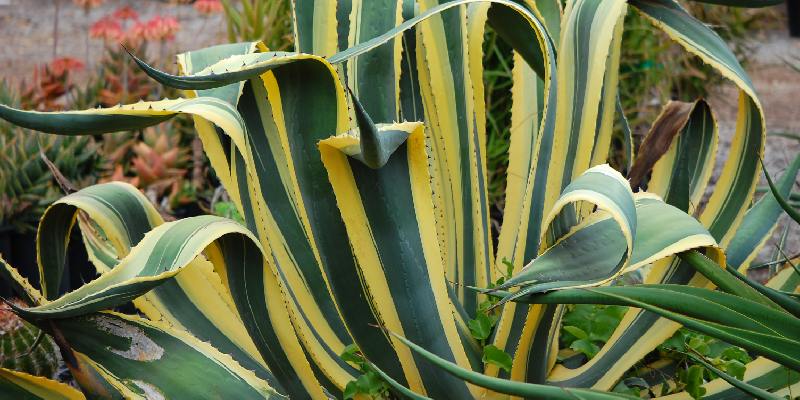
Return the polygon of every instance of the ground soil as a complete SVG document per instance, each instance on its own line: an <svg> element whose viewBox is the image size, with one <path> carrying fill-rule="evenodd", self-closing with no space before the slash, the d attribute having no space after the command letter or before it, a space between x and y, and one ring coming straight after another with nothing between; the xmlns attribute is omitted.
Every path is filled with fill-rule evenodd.
<svg viewBox="0 0 800 400"><path fill-rule="evenodd" d="M225 41L225 25L221 15L201 16L189 5L172 4L167 1L139 0L105 0L103 5L86 13L83 8L74 5L72 0L0 0L0 44L0 78L16 82L29 75L32 68L58 57L71 56L86 62L91 66L101 56L104 44L101 40L87 38L88 26L122 6L129 5L139 13L142 21L157 15L177 17L181 27L174 41L168 42L162 50L152 45L149 51L172 55L180 51L197 49ZM56 10L58 10L58 34L54 35Z"/></svg>
<svg viewBox="0 0 800 400"><path fill-rule="evenodd" d="M768 133L787 133L800 134L800 71L794 69L786 63L794 63L800 70L800 39L789 37L787 30L782 29L761 34L753 43L754 54L747 68L764 109ZM738 93L737 88L729 83L714 90L709 99L717 117L720 129L720 150L716 168L720 170L735 130ZM765 150L764 161L773 178L781 175L786 167L800 152L800 141L776 136L769 136ZM776 248L777 239L785 226L789 226L789 236L784 251L789 255L800 254L800 227L784 216L781 227L776 230L774 238L765 246L760 258L765 259L771 256ZM796 186L793 190L797 191L800 187ZM762 177L762 186L766 184Z"/></svg>

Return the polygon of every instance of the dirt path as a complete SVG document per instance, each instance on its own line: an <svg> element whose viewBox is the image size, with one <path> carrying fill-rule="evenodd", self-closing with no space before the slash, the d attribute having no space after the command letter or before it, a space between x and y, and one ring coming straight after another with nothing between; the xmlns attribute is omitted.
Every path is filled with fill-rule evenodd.
<svg viewBox="0 0 800 400"><path fill-rule="evenodd" d="M50 61L54 58L68 56L77 58L83 61L90 60L90 65L102 55L103 45L102 41L90 38L87 58L87 38L88 26L122 6L129 5L140 14L140 19L144 21L156 15L177 17L181 27L174 41L167 43L166 48L160 49L156 46L151 46L150 51L171 56L178 52L205 47L225 40L224 32L225 26L221 15L214 15L205 19L197 13L191 5L179 5L147 0L105 0L104 4L86 14L82 8L75 6L71 0L0 0L0 52L0 79L6 79L12 82L18 82L29 75L33 67ZM53 36L57 1L59 3L58 12L58 36Z"/></svg>
<svg viewBox="0 0 800 400"><path fill-rule="evenodd" d="M789 38L787 31L774 31L765 35L754 44L755 54L747 68L765 112L768 133L789 133L800 134L800 73L787 65L786 60L794 59L800 67L800 39ZM738 92L734 85L724 85L716 90L710 97L709 101L714 109L720 128L720 156L718 156L716 168L720 170L735 129ZM800 152L800 141L770 135L767 140L764 161L773 178L781 175L786 167ZM787 244L784 250L789 255L800 253L800 227L784 216L782 226L777 229L772 240L766 245L759 258L766 259L772 255L784 226L789 226L789 235ZM762 185L767 185L762 177ZM800 190L800 186L796 186L794 190Z"/></svg>

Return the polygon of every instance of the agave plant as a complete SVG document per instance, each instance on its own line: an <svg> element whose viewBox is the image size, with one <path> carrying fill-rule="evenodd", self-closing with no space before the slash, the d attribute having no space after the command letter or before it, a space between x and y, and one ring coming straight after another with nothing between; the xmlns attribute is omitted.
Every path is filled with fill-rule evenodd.
<svg viewBox="0 0 800 400"><path fill-rule="evenodd" d="M97 154L97 146L92 137L57 137L24 130L2 121L0 125L0 208L0 222L6 229L10 228L18 232L35 232L36 223L46 208L64 193L55 183L51 171L43 159L42 154L59 169L67 179L83 187L97 182L94 174L98 171L103 158ZM0 82L0 102L14 104L27 100L18 98L5 82ZM38 105L46 106L55 100L55 96Z"/></svg>
<svg viewBox="0 0 800 400"><path fill-rule="evenodd" d="M15 285L28 305L14 310L52 336L83 393L99 398L324 398L351 395L364 370L382 378L399 396L441 398L492 397L501 393L543 398L608 398L622 395L606 393L628 369L685 324L698 330L686 308L664 314L640 298L596 357L575 370L556 364L557 333L565 302L624 303L608 284L625 272L647 267L646 283L672 284L688 292L721 284L719 264L745 268L776 222L781 209L770 195L751 208L765 138L763 112L747 75L720 37L671 0L611 0L529 1L489 0L349 2L298 0L293 3L295 52L271 52L261 43L223 45L179 55L180 75L167 74L137 59L138 65L159 83L185 91L187 97L83 111L41 113L0 106L0 118L51 134L82 135L141 129L183 114L191 115L211 164L244 220L244 224L209 215L165 223L142 194L121 182L92 186L56 201L46 212L39 225L40 288L31 287L8 264L0 272ZM639 177L634 184L606 164L615 118L622 21L633 8L741 88L736 136L712 196L700 206L714 163L717 127L709 106L702 101L666 109L651 131L652 142L637 157ZM489 228L481 47L487 23L515 50L511 140L503 226L495 250ZM76 220L100 276L71 293L59 292L66 239ZM745 381L777 390L794 384L773 352L749 365ZM77 398L77 392L15 375L3 387ZM709 383L708 393L726 395L737 388L724 381ZM796 162L777 185L787 195L798 166ZM143 316L110 311L131 300ZM473 334L491 312L486 335ZM576 297L599 285L600 295ZM503 354L511 360L506 370L497 359ZM760 2L729 1L734 5L764 5Z"/></svg>

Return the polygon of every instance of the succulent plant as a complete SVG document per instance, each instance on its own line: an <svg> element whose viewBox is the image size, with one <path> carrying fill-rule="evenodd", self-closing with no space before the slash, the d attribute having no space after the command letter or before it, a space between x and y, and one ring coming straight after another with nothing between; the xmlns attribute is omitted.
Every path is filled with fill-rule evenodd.
<svg viewBox="0 0 800 400"><path fill-rule="evenodd" d="M11 266L1 265L0 272L32 306L14 311L53 334L86 396L118 398L328 398L341 395L383 396L387 384L395 394L418 399L508 398L587 399L633 398L607 391L682 325L760 355L747 366L746 382L707 366L721 381L690 378L683 399L701 392L719 398L737 397L739 389L758 398L780 397L796 383L785 368L800 371L800 303L793 298L797 280L771 281L769 287L753 286L738 274L774 227L781 211L774 202L791 191L800 159L780 178L779 189L752 205L766 135L762 108L749 78L721 38L672 0L579 0L530 2L532 9L510 0L401 1L371 2L294 1L296 53L268 52L263 42L225 45L180 54L181 77L137 61L157 82L187 91L187 97L108 108L42 114L0 105L0 118L49 133L76 135L139 130L191 113L210 162L245 223L211 215L166 222L137 188L119 182L87 187L56 202L41 219L38 255L42 291L28 285ZM647 15L691 53L697 54L740 87L739 124L719 178L698 219L694 218L715 164L717 127L710 108L704 101L667 105L643 144L628 179L606 164L615 115L622 27L629 8ZM512 126L504 221L495 252L488 225L481 49L486 22L499 29L515 51ZM598 304L629 307L606 344L587 363L573 370L556 364L558 331L568 304ZM66 275L61 261L68 233L62 222L77 216L92 219L105 234L80 221L97 269L106 272L72 292L60 290ZM609 286L620 274L649 267L644 285ZM141 313L133 315L109 311L132 300ZM707 0L761 6L775 0ZM766 388L756 387L779 375L782 381ZM648 174L647 193L639 185ZM82 393L58 390L63 397Z"/></svg>
<svg viewBox="0 0 800 400"><path fill-rule="evenodd" d="M62 362L59 350L51 338L46 336L34 347L35 342L40 330L16 316L7 306L3 305L0 308L0 367L27 373L32 375L41 376L53 379L59 375L62 368Z"/></svg>
<svg viewBox="0 0 800 400"><path fill-rule="evenodd" d="M52 161L67 179L77 184L78 187L95 183L95 172L99 169L101 157L97 152L97 147L93 137L69 137L45 135L0 122L0 181L0 223L17 231L32 231L45 208L63 194L41 156L43 154ZM14 103L20 102L6 83L0 81L0 99Z"/></svg>
<svg viewBox="0 0 800 400"><path fill-rule="evenodd" d="M71 77L71 72L77 70L83 69L84 65L81 61L68 57L62 57L54 60L47 64L36 67L33 72L33 76L30 82L24 84L19 97L21 105L30 108L40 110L47 110L60 109L64 107L63 98L75 87Z"/></svg>
<svg viewBox="0 0 800 400"><path fill-rule="evenodd" d="M138 140L126 140L123 136L113 135L106 135L104 147L108 152L109 158L106 166L112 172L103 181L125 181L142 190L150 200L157 204L161 204L164 211L170 211L172 207L186 200L181 201L181 195L186 193L185 187L188 182L184 180L187 174L191 159L188 149L181 145L181 132L171 125L161 127L151 127L144 130Z"/></svg>
<svg viewBox="0 0 800 400"><path fill-rule="evenodd" d="M108 47L101 63L99 73L103 84L98 93L98 101L105 106L110 106L138 101L140 99L147 99L155 90L155 86L145 73L135 66L122 48L116 48ZM143 52L144 48L139 50Z"/></svg>

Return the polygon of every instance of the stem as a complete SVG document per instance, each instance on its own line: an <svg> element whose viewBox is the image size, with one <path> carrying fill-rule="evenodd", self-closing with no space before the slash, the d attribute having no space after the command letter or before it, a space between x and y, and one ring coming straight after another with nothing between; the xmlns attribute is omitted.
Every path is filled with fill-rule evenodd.
<svg viewBox="0 0 800 400"><path fill-rule="evenodd" d="M753 281L741 274L735 269L727 265L726 269L740 280L745 282L771 300L793 315L800 318L800 301L780 291L763 285L757 282Z"/></svg>
<svg viewBox="0 0 800 400"><path fill-rule="evenodd" d="M783 311L784 310L768 298L744 282L727 272L720 266L695 249L677 254L679 257L725 292L739 296L759 303L766 306Z"/></svg>
<svg viewBox="0 0 800 400"><path fill-rule="evenodd" d="M50 334L57 346L67 367L78 385L86 391L94 394L101 398L111 398L111 394L106 386L98 379L98 375L77 357L71 346L54 321L46 321L41 328L46 328L46 332Z"/></svg>
<svg viewBox="0 0 800 400"><path fill-rule="evenodd" d="M200 136L195 135L192 142L192 161L193 165L192 174L192 184L195 189L199 191L203 184L203 178L202 174L203 170L203 149L202 142L199 137Z"/></svg>
<svg viewBox="0 0 800 400"><path fill-rule="evenodd" d="M54 16L53 31L53 44L52 57L55 59L58 53L58 46L59 26L60 4L60 0L54 0L55 2Z"/></svg>

